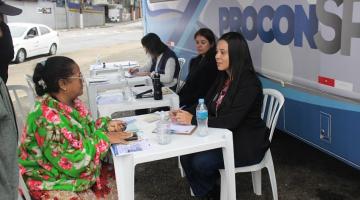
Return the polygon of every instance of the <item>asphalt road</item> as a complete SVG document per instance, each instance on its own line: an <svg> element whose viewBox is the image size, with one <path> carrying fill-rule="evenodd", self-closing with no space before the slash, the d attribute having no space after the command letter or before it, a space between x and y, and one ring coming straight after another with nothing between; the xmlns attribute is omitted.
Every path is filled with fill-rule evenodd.
<svg viewBox="0 0 360 200"><path fill-rule="evenodd" d="M114 23L101 27L89 28L84 29L66 30L59 31L60 39L60 45L58 53L62 54L82 50L87 48L102 47L110 47L114 45L132 42L138 42L143 35L143 28L142 23L143 22L139 21L135 23L120 24ZM101 52L98 53L101 54Z"/></svg>

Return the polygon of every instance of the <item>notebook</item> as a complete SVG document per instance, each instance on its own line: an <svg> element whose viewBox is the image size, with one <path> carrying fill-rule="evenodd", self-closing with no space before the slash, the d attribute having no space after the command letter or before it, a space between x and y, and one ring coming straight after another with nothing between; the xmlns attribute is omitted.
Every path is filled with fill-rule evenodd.
<svg viewBox="0 0 360 200"><path fill-rule="evenodd" d="M182 125L171 123L170 126L170 132L173 134L187 135L191 135L196 129L196 126L194 125ZM157 133L157 128L156 128L151 132L156 133Z"/></svg>
<svg viewBox="0 0 360 200"><path fill-rule="evenodd" d="M173 124L173 122L170 126L170 129L173 133L178 134L190 135L195 131L196 127L195 125L185 125Z"/></svg>

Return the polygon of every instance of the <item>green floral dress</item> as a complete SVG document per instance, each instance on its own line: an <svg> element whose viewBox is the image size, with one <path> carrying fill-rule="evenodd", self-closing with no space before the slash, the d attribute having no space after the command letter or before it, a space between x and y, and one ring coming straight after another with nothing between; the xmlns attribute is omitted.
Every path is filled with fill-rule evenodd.
<svg viewBox="0 0 360 200"><path fill-rule="evenodd" d="M96 183L96 187L101 187L100 175L101 165L100 159L104 157L110 146L109 140L105 133L110 118L101 118L94 122L91 118L90 113L83 103L78 98L74 102L74 108L66 105L46 94L38 98L33 109L28 115L27 122L21 137L21 142L18 152L18 157L20 171L24 178L30 190L55 190L72 191L76 192L88 189Z"/></svg>

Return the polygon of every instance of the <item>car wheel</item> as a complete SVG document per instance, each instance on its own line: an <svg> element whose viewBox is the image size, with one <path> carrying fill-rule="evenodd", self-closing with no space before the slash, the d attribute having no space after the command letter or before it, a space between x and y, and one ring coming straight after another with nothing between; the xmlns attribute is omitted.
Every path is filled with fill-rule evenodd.
<svg viewBox="0 0 360 200"><path fill-rule="evenodd" d="M55 55L57 51L57 45L54 43L53 43L50 48L49 53L49 55Z"/></svg>
<svg viewBox="0 0 360 200"><path fill-rule="evenodd" d="M23 49L21 49L17 52L15 61L18 63L21 63L25 61L26 57L26 51Z"/></svg>

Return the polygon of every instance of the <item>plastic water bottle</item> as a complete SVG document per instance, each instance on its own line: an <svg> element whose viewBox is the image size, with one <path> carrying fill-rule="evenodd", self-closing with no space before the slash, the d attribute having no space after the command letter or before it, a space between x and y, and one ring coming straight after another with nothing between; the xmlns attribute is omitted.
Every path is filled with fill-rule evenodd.
<svg viewBox="0 0 360 200"><path fill-rule="evenodd" d="M96 65L99 66L100 66L102 62L101 63L100 55L97 55L96 58Z"/></svg>
<svg viewBox="0 0 360 200"><path fill-rule="evenodd" d="M169 121L165 118L165 114L162 110L160 113L160 119L157 125L157 139L158 143L162 145L169 144L171 141L170 129L170 125Z"/></svg>
<svg viewBox="0 0 360 200"><path fill-rule="evenodd" d="M134 101L135 98L134 98L132 89L131 88L127 80L125 78L122 82L124 83L123 92L122 90L123 98L124 100L129 101Z"/></svg>
<svg viewBox="0 0 360 200"><path fill-rule="evenodd" d="M200 136L204 136L208 135L208 111L206 106L204 102L204 99L201 98L197 101L199 102L197 107L196 110L197 128L197 134Z"/></svg>
<svg viewBox="0 0 360 200"><path fill-rule="evenodd" d="M125 79L125 72L122 66L123 65L116 65L117 68L118 66L118 72L119 76L118 74L119 81L124 81Z"/></svg>

